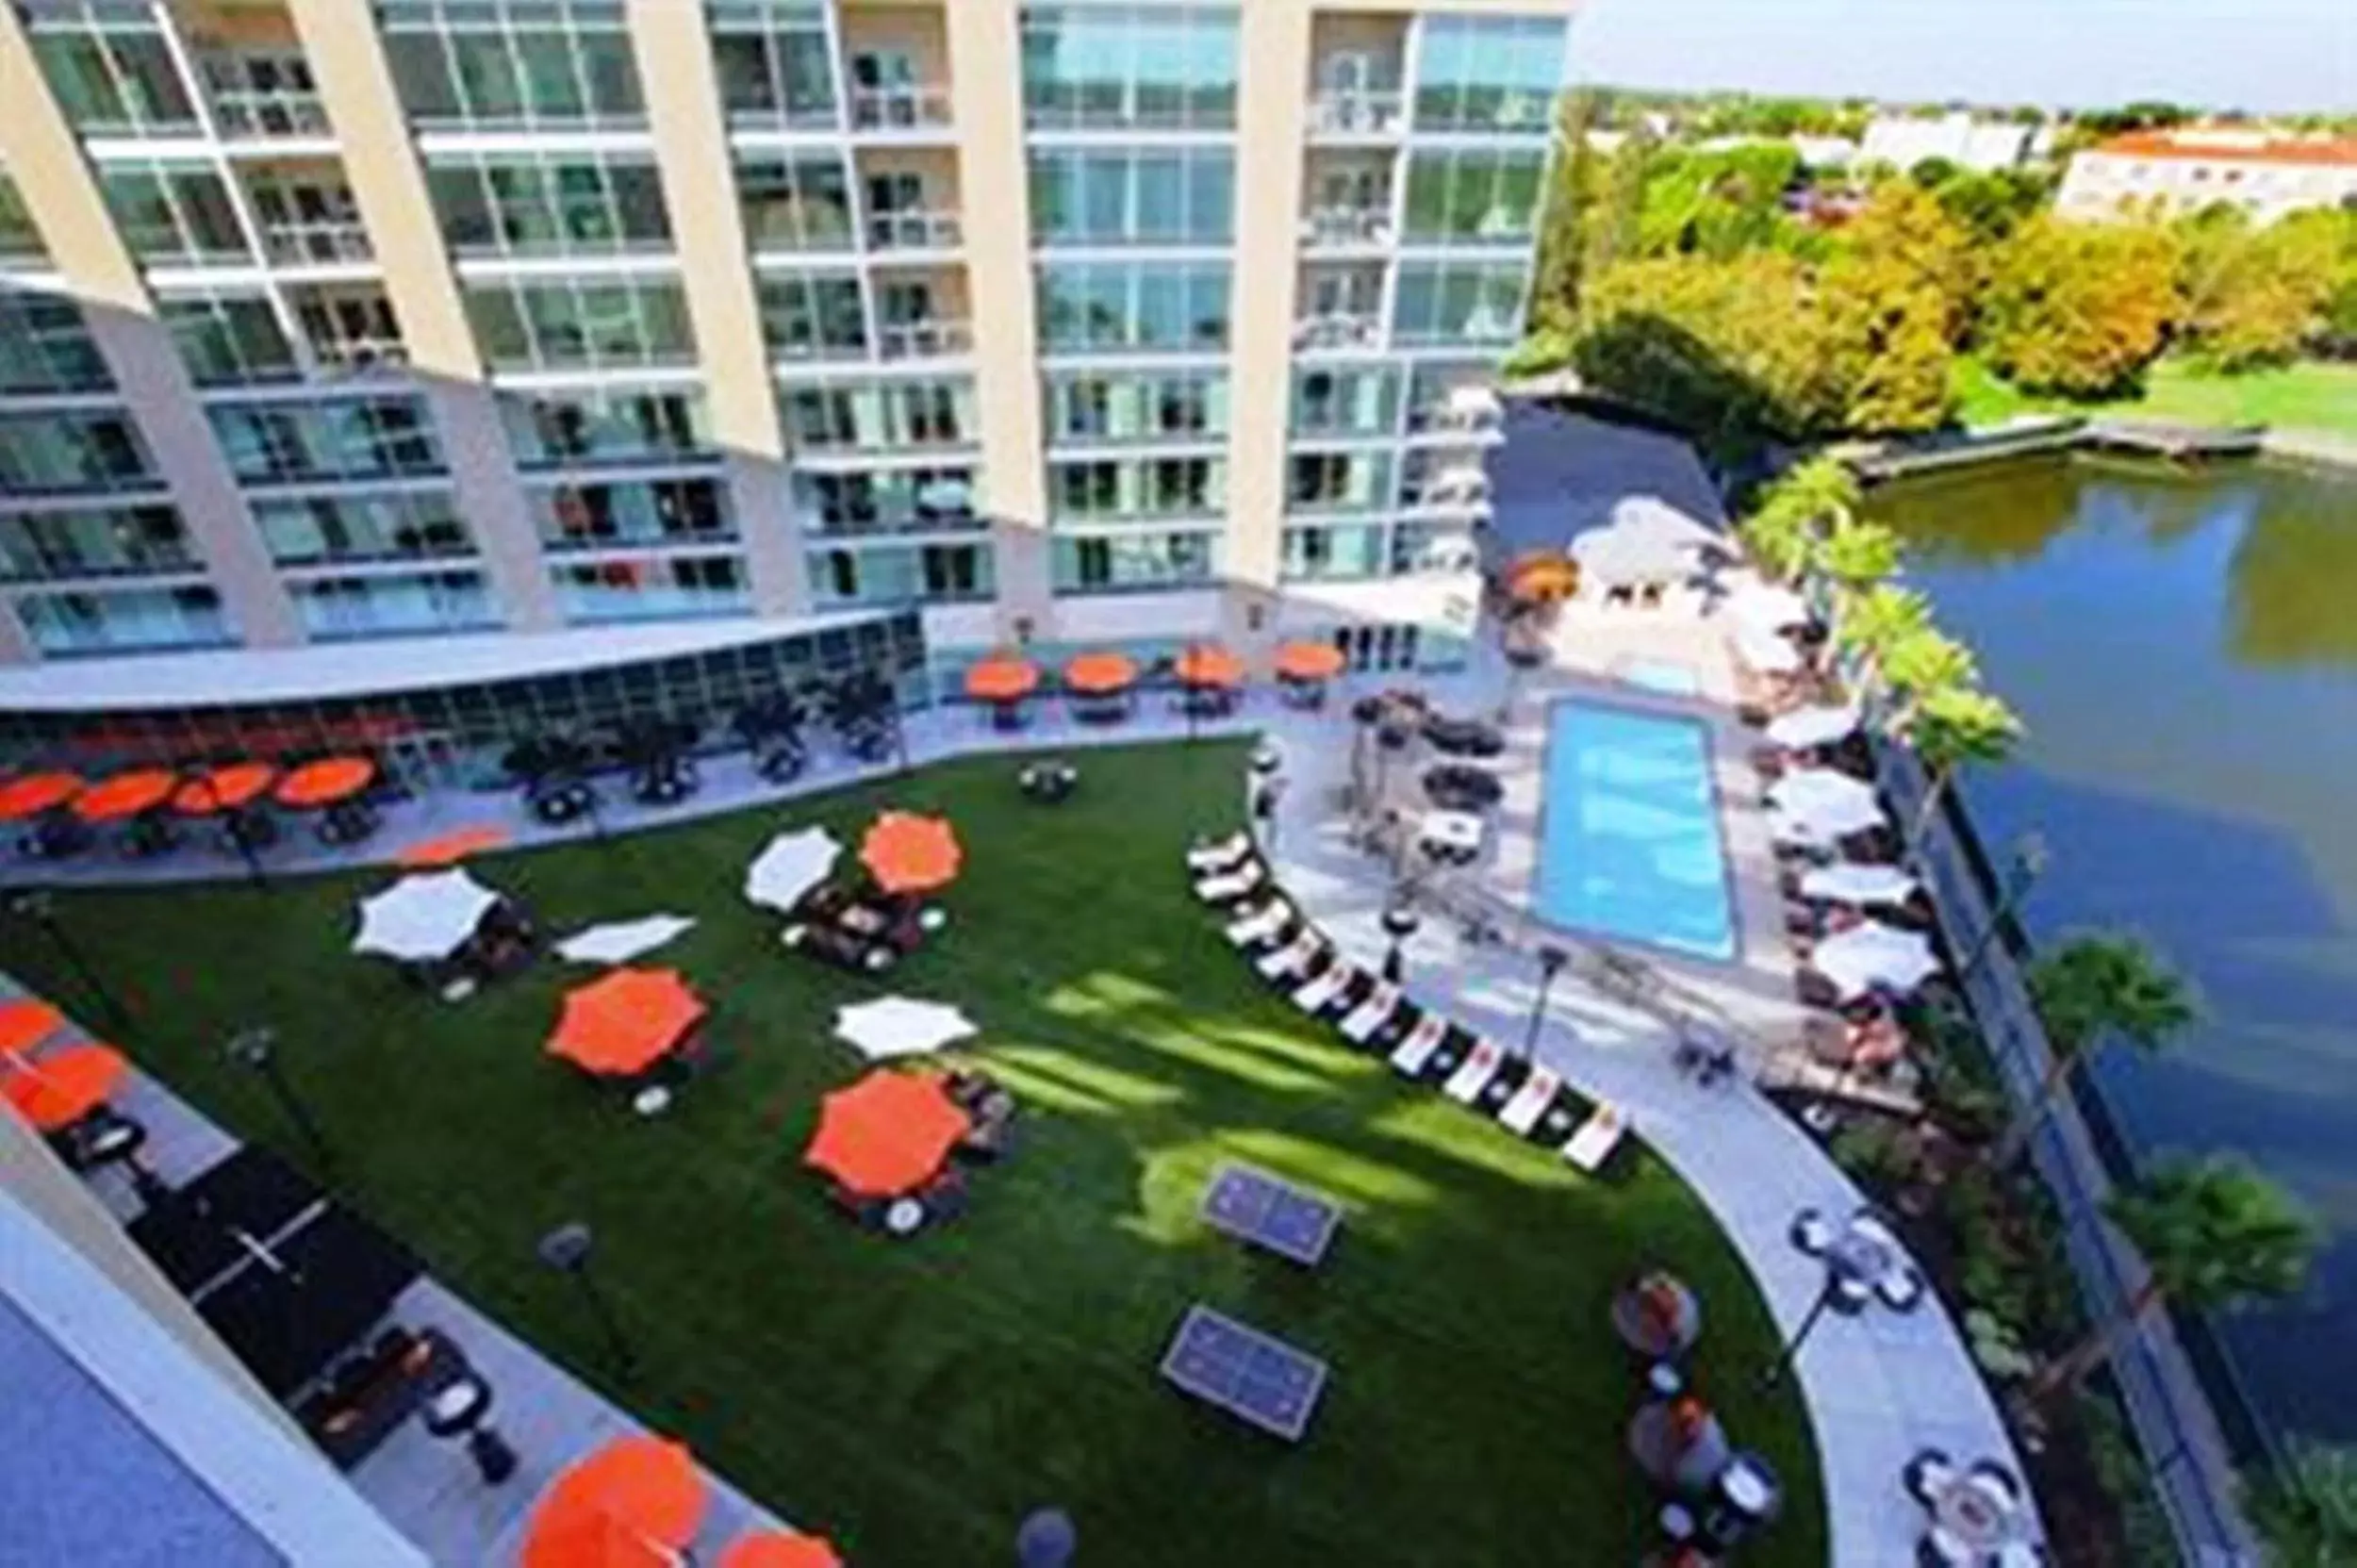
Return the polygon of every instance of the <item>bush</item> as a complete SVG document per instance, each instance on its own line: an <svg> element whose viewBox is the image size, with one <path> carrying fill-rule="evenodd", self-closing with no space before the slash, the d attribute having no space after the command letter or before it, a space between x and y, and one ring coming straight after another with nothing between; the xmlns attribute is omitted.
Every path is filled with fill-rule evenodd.
<svg viewBox="0 0 2357 1568"><path fill-rule="evenodd" d="M2179 1558L2174 1536L2155 1493L2146 1460L2129 1428L2122 1410L2113 1394L2091 1387L2082 1392L2075 1406L2089 1462L2102 1487L2116 1506L2128 1561L2140 1564L2176 1561Z"/></svg>
<svg viewBox="0 0 2357 1568"><path fill-rule="evenodd" d="M1880 1120L1856 1120L1842 1126L1829 1142L1829 1151L1837 1165L1866 1188L1878 1193L1904 1184L1916 1174L1916 1161L1902 1128Z"/></svg>

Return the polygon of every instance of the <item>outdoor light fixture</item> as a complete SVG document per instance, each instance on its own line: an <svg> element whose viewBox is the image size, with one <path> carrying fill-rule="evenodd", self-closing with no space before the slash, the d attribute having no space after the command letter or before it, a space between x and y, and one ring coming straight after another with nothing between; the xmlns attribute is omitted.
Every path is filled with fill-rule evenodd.
<svg viewBox="0 0 2357 1568"><path fill-rule="evenodd" d="M2034 831L2023 834L2015 841L2006 875L1996 904L1987 922L1957 970L1959 987L1968 980L2001 931L2019 907L2021 901L2050 865L2050 851L2043 836Z"/></svg>
<svg viewBox="0 0 2357 1568"><path fill-rule="evenodd" d="M463 1438L468 1453L486 1485L499 1485L514 1476L520 1462L513 1446L490 1424L493 1393L486 1379L470 1365L462 1364L453 1378L426 1399L420 1415L428 1434L443 1439Z"/></svg>
<svg viewBox="0 0 2357 1568"><path fill-rule="evenodd" d="M593 1232L585 1222L569 1222L546 1232L536 1243L536 1254L545 1265L574 1279L590 1314L600 1327L618 1375L627 1379L636 1375L636 1361L604 1298L592 1279L588 1266L594 1242Z"/></svg>
<svg viewBox="0 0 2357 1568"><path fill-rule="evenodd" d="M1063 1568L1070 1563L1077 1546L1077 1528L1068 1514L1058 1509L1039 1509L1028 1515L1019 1527L1015 1543L1017 1560L1022 1568Z"/></svg>
<svg viewBox="0 0 2357 1568"><path fill-rule="evenodd" d="M1540 1032L1551 987L1557 976L1569 961L1569 954L1562 949L1552 946L1541 946L1537 954L1540 970L1540 982L1530 1015L1523 1054L1526 1060L1534 1061Z"/></svg>
<svg viewBox="0 0 2357 1568"><path fill-rule="evenodd" d="M231 1062L255 1072L303 1140L320 1170L332 1176L336 1169L335 1158L314 1117L287 1079L277 1054L275 1030L255 1026L239 1031L227 1043L224 1053Z"/></svg>
<svg viewBox="0 0 2357 1568"><path fill-rule="evenodd" d="M1390 940L1382 969L1384 982L1396 985L1400 983L1404 973L1403 943L1419 930L1421 920L1412 909L1397 903L1387 906L1380 918L1382 928Z"/></svg>

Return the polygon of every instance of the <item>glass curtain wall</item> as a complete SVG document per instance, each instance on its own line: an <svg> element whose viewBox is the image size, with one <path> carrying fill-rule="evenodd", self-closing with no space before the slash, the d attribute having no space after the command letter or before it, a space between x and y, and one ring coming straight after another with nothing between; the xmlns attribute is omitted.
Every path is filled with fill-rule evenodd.
<svg viewBox="0 0 2357 1568"><path fill-rule="evenodd" d="M414 125L423 130L504 130L532 128L635 127L644 124L644 106L621 0L377 0L378 20L397 90Z"/></svg>
<svg viewBox="0 0 2357 1568"><path fill-rule="evenodd" d="M618 369L693 365L697 355L683 289L676 278L627 278L595 283L577 280L519 280L470 282L463 291L477 342L493 369L503 371Z"/></svg>
<svg viewBox="0 0 2357 1568"><path fill-rule="evenodd" d="M1238 73L1238 11L1232 5L1157 4L1149 5L1029 6L1021 13L1023 91L1028 123L1035 128L1232 129L1235 124Z"/></svg>
<svg viewBox="0 0 2357 1568"><path fill-rule="evenodd" d="M1185 353L1224 351L1228 341L1230 269L1227 263L1077 263L1065 262L1040 266L1038 288L1043 349L1050 353L1119 351Z"/></svg>
<svg viewBox="0 0 2357 1568"><path fill-rule="evenodd" d="M78 306L68 297L38 290L0 288L0 394L33 395L106 391L113 387L111 375Z"/></svg>
<svg viewBox="0 0 2357 1568"><path fill-rule="evenodd" d="M1227 148L1141 149L1141 147L1033 151L1029 171L1034 241L1041 246L1188 245L1225 246L1232 242L1234 224L1234 154Z"/></svg>
<svg viewBox="0 0 2357 1568"><path fill-rule="evenodd" d="M527 257L661 253L670 249L671 236L656 167L651 154L468 156L437 152L427 159L426 178L446 241L459 257Z"/></svg>

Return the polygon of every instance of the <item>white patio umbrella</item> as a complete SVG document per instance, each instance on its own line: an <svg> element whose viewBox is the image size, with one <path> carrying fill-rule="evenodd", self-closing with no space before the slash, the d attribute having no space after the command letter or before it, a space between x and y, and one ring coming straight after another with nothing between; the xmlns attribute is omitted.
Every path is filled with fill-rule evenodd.
<svg viewBox="0 0 2357 1568"><path fill-rule="evenodd" d="M1769 803L1827 836L1840 836L1881 824L1886 819L1871 785L1831 768L1800 768L1782 776L1768 793Z"/></svg>
<svg viewBox="0 0 2357 1568"><path fill-rule="evenodd" d="M1917 891L1918 881L1893 866L1844 862L1806 871L1800 881L1801 891L1806 897L1854 905L1903 902Z"/></svg>
<svg viewBox="0 0 2357 1568"><path fill-rule="evenodd" d="M1799 669L1803 663L1799 651L1788 640L1772 632L1750 624L1738 622L1733 640L1737 655L1745 666L1755 671L1773 674L1788 673Z"/></svg>
<svg viewBox="0 0 2357 1568"><path fill-rule="evenodd" d="M1766 727L1766 737L1776 746L1793 750L1806 750L1840 741L1857 730L1861 717L1854 709L1821 705L1796 709L1774 719Z"/></svg>
<svg viewBox="0 0 2357 1568"><path fill-rule="evenodd" d="M1579 534L1571 540L1569 553L1586 576L1607 585L1681 582L1696 574L1692 549L1670 537L1638 529L1624 529L1616 525Z"/></svg>
<svg viewBox="0 0 2357 1568"><path fill-rule="evenodd" d="M478 883L464 869L410 875L379 893L360 901L361 924L352 945L352 951L379 953L404 961L424 961L446 957L471 937L485 916L502 900L499 894Z"/></svg>
<svg viewBox="0 0 2357 1568"><path fill-rule="evenodd" d="M823 829L812 828L776 835L748 868L744 895L754 903L790 912L801 899L830 874L844 847Z"/></svg>
<svg viewBox="0 0 2357 1568"><path fill-rule="evenodd" d="M1903 994L1911 992L1940 967L1925 935L1870 920L1823 940L1811 954L1808 965L1835 985L1845 1001L1877 987Z"/></svg>
<svg viewBox="0 0 2357 1568"><path fill-rule="evenodd" d="M1610 509L1610 525L1614 531L1651 538L1680 548L1691 550L1725 550L1727 542L1723 533L1656 495L1642 494L1617 499Z"/></svg>
<svg viewBox="0 0 2357 1568"><path fill-rule="evenodd" d="M1772 805L1767 814L1774 842L1810 849L1832 850L1838 848L1838 834L1825 829L1813 821Z"/></svg>
<svg viewBox="0 0 2357 1568"><path fill-rule="evenodd" d="M836 1034L873 1060L930 1052L977 1032L977 1026L953 1006L892 995L879 999L837 1008Z"/></svg>
<svg viewBox="0 0 2357 1568"><path fill-rule="evenodd" d="M1808 603L1801 595L1786 587L1755 580L1739 586L1726 600L1722 610L1742 627L1773 633L1786 627L1805 624L1812 619Z"/></svg>
<svg viewBox="0 0 2357 1568"><path fill-rule="evenodd" d="M566 960L581 963L621 964L663 946L694 926L692 918L660 914L630 921L602 923L579 931L557 944L554 950Z"/></svg>

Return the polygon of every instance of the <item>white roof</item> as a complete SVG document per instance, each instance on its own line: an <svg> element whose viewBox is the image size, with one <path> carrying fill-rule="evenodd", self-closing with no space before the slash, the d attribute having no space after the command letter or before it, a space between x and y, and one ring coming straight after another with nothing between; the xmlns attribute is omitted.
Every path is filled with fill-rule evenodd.
<svg viewBox="0 0 2357 1568"><path fill-rule="evenodd" d="M0 712L89 712L232 705L370 696L611 667L744 646L877 619L891 612L862 611L782 619L751 618L580 628L540 633L495 632L384 641L369 640L272 649L234 649L58 661L0 668Z"/></svg>

